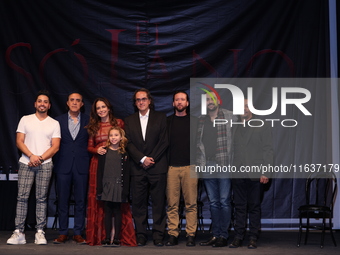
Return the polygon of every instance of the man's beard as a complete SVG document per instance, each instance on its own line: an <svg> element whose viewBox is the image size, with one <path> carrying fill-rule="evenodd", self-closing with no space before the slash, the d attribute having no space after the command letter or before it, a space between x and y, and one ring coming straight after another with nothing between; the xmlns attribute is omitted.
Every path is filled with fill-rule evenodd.
<svg viewBox="0 0 340 255"><path fill-rule="evenodd" d="M186 110L187 108L187 106L183 106L183 108L179 109L181 108L175 107L175 110L178 112L182 112Z"/></svg>
<svg viewBox="0 0 340 255"><path fill-rule="evenodd" d="M48 109L47 108L42 110L41 109L37 109L37 112L41 114L48 112Z"/></svg>
<svg viewBox="0 0 340 255"><path fill-rule="evenodd" d="M207 107L207 111L211 111L209 112L214 111L217 109L217 105L213 104L215 106L212 108ZM208 107L210 105L209 103Z"/></svg>

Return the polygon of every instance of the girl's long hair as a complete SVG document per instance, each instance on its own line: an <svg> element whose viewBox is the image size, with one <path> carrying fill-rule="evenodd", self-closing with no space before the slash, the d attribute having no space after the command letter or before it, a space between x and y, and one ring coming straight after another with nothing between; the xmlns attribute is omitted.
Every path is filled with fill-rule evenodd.
<svg viewBox="0 0 340 255"><path fill-rule="evenodd" d="M117 126L113 126L115 127L111 127L108 133L108 137L106 145L107 147L108 148L111 144L109 137L111 131L113 130L117 130L120 134L122 139L121 140L119 143L118 153L125 154L126 152L126 148L128 140L127 139L125 136L125 131L121 128Z"/></svg>

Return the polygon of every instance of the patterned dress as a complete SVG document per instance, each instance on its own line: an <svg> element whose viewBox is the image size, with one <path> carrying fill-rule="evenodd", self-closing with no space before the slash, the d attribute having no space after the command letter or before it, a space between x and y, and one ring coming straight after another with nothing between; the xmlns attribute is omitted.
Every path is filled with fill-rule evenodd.
<svg viewBox="0 0 340 255"><path fill-rule="evenodd" d="M104 224L104 205L103 201L98 201L96 198L97 170L98 166L98 158L97 149L102 146L106 146L106 142L108 137L108 131L113 126L108 122L100 122L100 127L95 137L90 137L88 144L88 151L93 154L90 165L89 174L89 187L88 196L87 213L86 236L86 240L89 245L101 245L101 241L105 239L106 236ZM122 203L122 223L121 236L120 240L122 245L129 246L136 246L135 232L132 220L132 216L130 207L129 203ZM117 118L118 126L122 128L124 127L124 122Z"/></svg>

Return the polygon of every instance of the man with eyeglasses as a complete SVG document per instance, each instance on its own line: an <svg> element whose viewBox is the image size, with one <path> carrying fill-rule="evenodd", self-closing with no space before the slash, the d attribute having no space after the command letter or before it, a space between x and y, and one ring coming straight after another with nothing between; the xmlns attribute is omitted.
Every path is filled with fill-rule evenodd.
<svg viewBox="0 0 340 255"><path fill-rule="evenodd" d="M166 222L165 200L166 183L168 166L165 152L168 146L166 115L163 113L155 111L153 99L150 93L147 89L142 88L135 91L133 98L134 106L137 111L133 114L125 119L125 129L128 142L127 148L130 155L131 163L131 168L130 173L132 177L131 181L132 193L132 210L134 218L137 237L137 242L138 246L145 246L147 241L148 201L149 194L151 195L153 226L152 233L155 246L164 246L163 242Z"/></svg>

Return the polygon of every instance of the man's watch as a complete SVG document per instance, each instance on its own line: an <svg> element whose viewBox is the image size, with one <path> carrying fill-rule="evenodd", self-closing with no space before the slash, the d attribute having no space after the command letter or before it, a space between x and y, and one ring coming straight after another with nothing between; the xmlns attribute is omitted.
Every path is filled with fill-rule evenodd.
<svg viewBox="0 0 340 255"><path fill-rule="evenodd" d="M41 157L43 156L39 156L39 159L42 164L44 161L45 160Z"/></svg>

